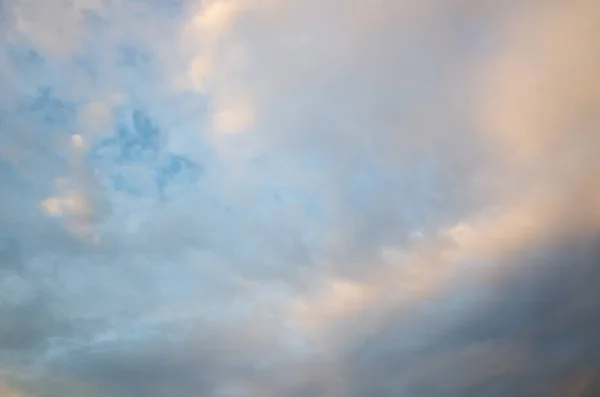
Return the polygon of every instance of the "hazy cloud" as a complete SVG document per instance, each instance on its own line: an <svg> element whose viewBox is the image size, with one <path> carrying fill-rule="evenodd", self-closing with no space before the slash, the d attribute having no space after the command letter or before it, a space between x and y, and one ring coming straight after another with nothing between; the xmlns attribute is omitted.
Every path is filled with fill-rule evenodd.
<svg viewBox="0 0 600 397"><path fill-rule="evenodd" d="M0 272L0 396L102 396L424 396L594 396L600 390L598 349L600 200L599 126L600 92L598 83L600 8L594 0L512 2L360 0L225 0L43 1L7 0L0 5Z"/></svg>

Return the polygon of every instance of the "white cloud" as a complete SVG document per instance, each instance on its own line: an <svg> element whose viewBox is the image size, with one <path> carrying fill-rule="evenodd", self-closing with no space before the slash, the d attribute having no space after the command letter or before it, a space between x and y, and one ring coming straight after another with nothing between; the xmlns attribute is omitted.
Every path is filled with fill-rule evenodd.
<svg viewBox="0 0 600 397"><path fill-rule="evenodd" d="M78 115L79 128L84 132L92 135L92 136L100 134L105 136L112 128L113 121L112 104L101 101L97 101L92 100L85 105Z"/></svg>

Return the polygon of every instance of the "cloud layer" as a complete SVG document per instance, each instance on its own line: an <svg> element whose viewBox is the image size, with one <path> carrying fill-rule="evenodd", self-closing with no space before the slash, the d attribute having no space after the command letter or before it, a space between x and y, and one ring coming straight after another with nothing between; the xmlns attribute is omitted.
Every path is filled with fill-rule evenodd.
<svg viewBox="0 0 600 397"><path fill-rule="evenodd" d="M481 1L335 0L46 0L42 2L8 0L0 4L0 294L0 396L310 396L596 396L600 390L599 317L600 251L600 92L599 67L600 6L593 0L508 2Z"/></svg>

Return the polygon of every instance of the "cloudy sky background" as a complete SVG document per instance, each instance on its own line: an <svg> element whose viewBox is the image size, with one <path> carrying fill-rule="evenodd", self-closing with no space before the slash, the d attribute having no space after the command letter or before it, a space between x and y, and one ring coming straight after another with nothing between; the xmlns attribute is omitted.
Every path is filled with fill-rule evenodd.
<svg viewBox="0 0 600 397"><path fill-rule="evenodd" d="M339 397L594 396L600 394L600 171L600 2L593 0L423 0L1 0L0 5L0 397L93 396Z"/></svg>

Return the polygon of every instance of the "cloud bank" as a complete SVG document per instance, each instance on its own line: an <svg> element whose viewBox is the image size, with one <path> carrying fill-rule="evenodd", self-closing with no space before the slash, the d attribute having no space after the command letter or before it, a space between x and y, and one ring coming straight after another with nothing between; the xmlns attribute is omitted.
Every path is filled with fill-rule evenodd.
<svg viewBox="0 0 600 397"><path fill-rule="evenodd" d="M0 8L0 396L314 396L596 396L600 390L599 319L600 245L600 93L599 66L600 5L595 0L505 2L460 0L203 0L5 0Z"/></svg>

